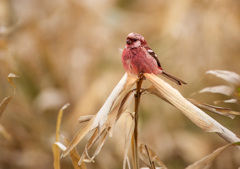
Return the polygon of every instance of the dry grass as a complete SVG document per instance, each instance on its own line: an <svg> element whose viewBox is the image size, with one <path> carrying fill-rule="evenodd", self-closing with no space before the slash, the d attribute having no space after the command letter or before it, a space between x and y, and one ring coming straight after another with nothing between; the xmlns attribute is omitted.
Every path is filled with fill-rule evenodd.
<svg viewBox="0 0 240 169"><path fill-rule="evenodd" d="M214 69L229 70L239 74L240 52L239 48L240 36L240 3L234 0L208 1L142 1L126 1L122 0L112 1L102 1L54 0L50 1L44 0L0 0L0 97L1 101L12 94L12 89L6 79L11 72L21 77L15 80L16 93L1 116L0 122L9 136L0 135L0 168L17 168L24 169L29 168L44 169L53 168L52 145L55 139L55 135L57 112L65 103L70 102L70 106L63 115L61 133L71 140L82 125L78 123L78 118L85 115L96 114L112 90L124 73L120 57L119 48L123 48L127 34L133 31L140 33L145 37L159 58L163 67L169 72L185 80L189 85L177 89L186 97L195 99L210 104L217 100L226 100L230 98L224 95L204 93L191 95L206 87L224 84L225 82L210 75L205 75L206 70ZM214 134L205 133L194 125L175 108L150 95L143 95L141 99L139 129L140 138L155 152L168 168L183 168L209 154L227 143ZM102 169L111 168L121 168L124 154L124 131L125 122L120 118L114 131L112 138L108 139L94 164L87 165L87 169L96 168ZM233 148L228 148L214 161L213 168L238 168L240 156L238 150ZM240 126L239 117L232 119L212 114L208 114L238 135ZM61 163L61 168L72 168L71 158L62 158ZM228 107L236 111L240 110L239 105L233 104L220 103L218 106ZM77 148L81 153L87 140L85 139Z"/></svg>

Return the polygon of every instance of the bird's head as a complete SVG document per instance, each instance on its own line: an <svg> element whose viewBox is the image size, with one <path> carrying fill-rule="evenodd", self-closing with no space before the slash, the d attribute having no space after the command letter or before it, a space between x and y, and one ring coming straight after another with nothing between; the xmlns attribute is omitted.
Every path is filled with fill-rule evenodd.
<svg viewBox="0 0 240 169"><path fill-rule="evenodd" d="M144 38L144 37L137 33L131 32L133 33L131 33L127 36L126 45L125 47L135 48L141 46L147 45L147 43Z"/></svg>

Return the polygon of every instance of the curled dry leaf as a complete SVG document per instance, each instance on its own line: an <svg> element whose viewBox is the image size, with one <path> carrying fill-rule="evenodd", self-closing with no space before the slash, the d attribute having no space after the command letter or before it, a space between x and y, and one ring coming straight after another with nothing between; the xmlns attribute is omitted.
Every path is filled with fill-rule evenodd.
<svg viewBox="0 0 240 169"><path fill-rule="evenodd" d="M204 92L214 93L225 94L223 95L231 96L234 92L235 88L231 86L221 85L220 86L216 86L203 88L203 89L198 92L201 93L206 93Z"/></svg>
<svg viewBox="0 0 240 169"><path fill-rule="evenodd" d="M9 77L7 78L9 83L14 87L14 90L16 88L13 82L13 78L16 78L21 77L13 73L11 73L7 76Z"/></svg>
<svg viewBox="0 0 240 169"><path fill-rule="evenodd" d="M58 142L59 140L59 136L61 123L63 112L63 111L69 107L71 105L68 103L64 105L60 110L58 114L57 122L56 127L56 140L54 141Z"/></svg>
<svg viewBox="0 0 240 169"><path fill-rule="evenodd" d="M60 169L60 151L58 146L59 145L54 143L52 146L52 148L54 159L54 169ZM56 127L56 135L55 142L59 142L59 136L60 128L62 117L63 111L71 104L67 103L69 104L65 104L60 110L58 114L57 122Z"/></svg>
<svg viewBox="0 0 240 169"><path fill-rule="evenodd" d="M75 148L71 150L70 155L71 159L74 169L86 169L86 167L84 163L83 163L80 165L78 165L78 162L80 158L79 154L77 152L76 148ZM54 144L63 151L65 151L67 148L65 145L60 142L55 142ZM69 143L69 141L65 138L64 137L65 144L68 145Z"/></svg>
<svg viewBox="0 0 240 169"><path fill-rule="evenodd" d="M167 83L155 75L146 73L143 75L152 82L152 83L165 99L173 105L180 110L194 123L199 127L206 131L211 132L216 132L222 137L226 140L231 143L240 141L240 140L236 135L226 128L220 124L212 118L197 107L195 106L187 100L175 89Z"/></svg>
<svg viewBox="0 0 240 169"><path fill-rule="evenodd" d="M234 86L240 86L240 75L239 75L236 73L231 71L221 70L210 70L205 73L207 74L211 74L226 81Z"/></svg>
<svg viewBox="0 0 240 169"><path fill-rule="evenodd" d="M12 95L9 96L4 98L3 100L0 104L0 119L2 115L9 103L12 99L15 94L16 90L16 88L13 82L13 78L20 77L12 73L11 73L9 74L7 79L10 84L11 84L13 88L13 92ZM12 137L11 136L0 123L0 134L4 136L6 139L11 140Z"/></svg>
<svg viewBox="0 0 240 169"><path fill-rule="evenodd" d="M5 110L8 104L11 100L15 94L16 88L13 82L13 78L20 77L12 73L11 72L8 76L7 81L8 79L8 82L12 85L13 89L13 94L9 96L4 98L0 105L0 118L1 116Z"/></svg>
<svg viewBox="0 0 240 169"><path fill-rule="evenodd" d="M186 99L189 101L193 104L200 108L207 110L214 113L222 115L228 117L232 119L236 116L234 115L240 115L240 112L234 111L233 111L229 108L219 107L215 106L200 102L201 101L197 101L193 99Z"/></svg>
<svg viewBox="0 0 240 169"><path fill-rule="evenodd" d="M221 101L216 101L216 103L220 102L231 103L235 103L240 104L240 75L234 72L221 70L211 70L206 72L207 74L211 74L224 80L228 82L231 85L222 85L210 87L207 87L199 91L199 93L203 93L206 92L223 94L231 97L230 102L227 101L229 100Z"/></svg>
<svg viewBox="0 0 240 169"><path fill-rule="evenodd" d="M65 145L60 142L55 142L54 144L58 146L58 148L59 148L63 151L65 151L67 148Z"/></svg>
<svg viewBox="0 0 240 169"><path fill-rule="evenodd" d="M236 145L238 145L239 147L240 143L240 142L236 142L238 143L231 143L224 146L220 148L219 148L212 153L208 155L202 159L187 167L186 169L209 169L213 163L216 157L221 154L224 150L231 146Z"/></svg>
<svg viewBox="0 0 240 169"><path fill-rule="evenodd" d="M107 136L112 129L117 119L117 115L120 115L124 109L122 108L121 109L119 113L119 111L120 105L127 92L129 92L129 91L134 84L137 78L135 78L128 76L126 72L125 74L114 89L104 104L101 108L96 115L92 116L92 117L86 125L81 129L79 131L75 136L67 148L66 151L64 151L62 155L63 157L67 155L82 139L89 131L95 129L95 133L97 129L99 133L100 136L102 134L101 133L105 132L109 133L105 136L106 139ZM81 159L83 160L87 154L87 150L92 146L93 145L89 143L88 147L85 151L85 155ZM93 140L98 139L98 136L93 135ZM99 149L101 149L101 144L99 144ZM121 107L125 107L124 106L125 102ZM101 142L104 143L105 140Z"/></svg>

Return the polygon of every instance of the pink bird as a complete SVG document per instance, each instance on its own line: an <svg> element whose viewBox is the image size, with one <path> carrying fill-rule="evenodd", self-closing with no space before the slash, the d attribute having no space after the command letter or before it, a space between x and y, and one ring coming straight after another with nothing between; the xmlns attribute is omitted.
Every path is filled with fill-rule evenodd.
<svg viewBox="0 0 240 169"><path fill-rule="evenodd" d="M187 83L180 79L166 72L161 66L156 54L154 52L148 45L144 38L144 37L139 34L132 32L127 37L126 44L122 54L122 60L123 66L126 72L132 76L137 76L141 73L152 73L156 75L161 74L167 78L179 85L183 84L187 84Z"/></svg>

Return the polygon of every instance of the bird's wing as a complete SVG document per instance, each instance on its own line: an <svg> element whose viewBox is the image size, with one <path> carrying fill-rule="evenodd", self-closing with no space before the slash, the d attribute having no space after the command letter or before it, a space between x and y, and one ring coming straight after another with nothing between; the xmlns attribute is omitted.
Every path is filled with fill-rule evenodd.
<svg viewBox="0 0 240 169"><path fill-rule="evenodd" d="M146 46L144 47L151 56L156 60L159 67L161 68L161 65L159 60L158 59L157 55L155 53L150 47Z"/></svg>

